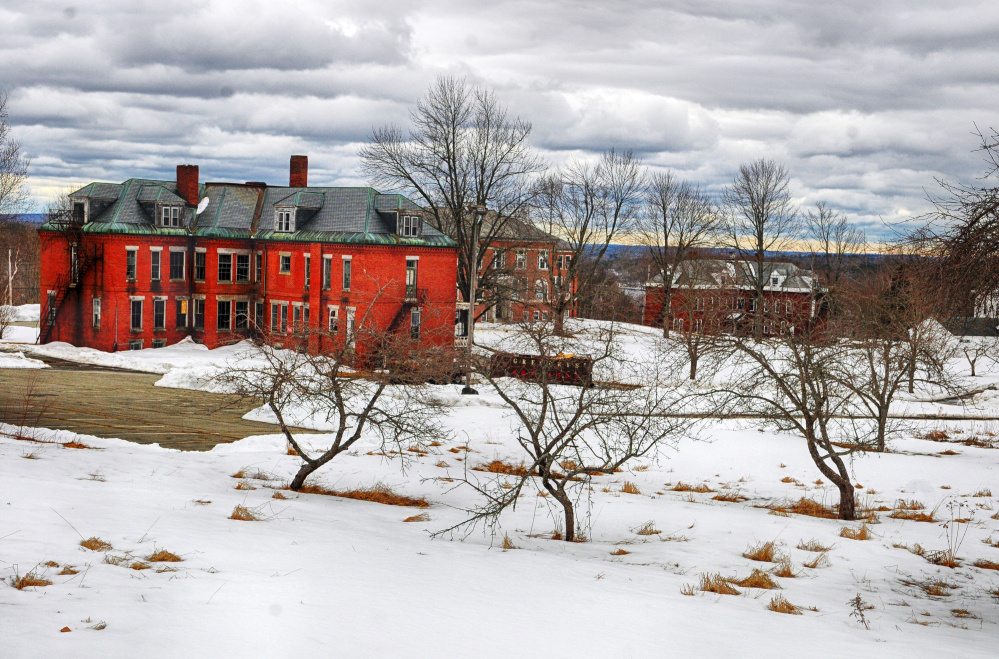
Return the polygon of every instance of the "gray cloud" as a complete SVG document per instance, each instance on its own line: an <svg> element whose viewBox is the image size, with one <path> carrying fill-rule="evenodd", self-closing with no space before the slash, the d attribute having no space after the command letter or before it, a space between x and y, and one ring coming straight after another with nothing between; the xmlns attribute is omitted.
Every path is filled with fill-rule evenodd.
<svg viewBox="0 0 999 659"><path fill-rule="evenodd" d="M10 91L14 129L33 158L32 183L37 202L71 184L139 176L170 176L179 162L199 162L205 179L285 181L289 153L310 153L313 182L360 185L355 149L377 125L406 123L408 110L437 74L447 71L495 89L513 112L534 122L533 143L553 162L594 155L607 148L632 148L652 167L671 167L717 194L741 163L760 156L781 159L792 171L795 196L805 204L827 201L876 234L925 210L925 191L938 178L969 181L981 172L972 125L999 125L995 101L999 87L994 71L999 9L993 2L908 0L820 3L803 0L644 0L600 2L501 0L473 6L462 0L366 3L299 0L278 3L255 0L108 0L73 6L64 2L0 0L0 85Z"/></svg>

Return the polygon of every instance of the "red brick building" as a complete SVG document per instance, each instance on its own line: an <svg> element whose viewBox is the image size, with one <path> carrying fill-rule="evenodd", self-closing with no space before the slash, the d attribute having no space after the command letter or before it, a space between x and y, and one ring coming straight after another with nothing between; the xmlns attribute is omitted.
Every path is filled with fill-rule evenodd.
<svg viewBox="0 0 999 659"><path fill-rule="evenodd" d="M456 244L424 221L420 207L402 195L381 193L371 188L309 187L307 157L292 155L289 186L270 186L263 183L201 183L197 166L179 165L175 181L132 179L119 183L92 183L69 195L72 216L51 220L41 227L41 342L62 341L109 351L158 347L189 337L210 347L234 342L258 332L291 337L304 328L328 330L335 341L353 341L362 326L409 334L412 339L442 345L453 345L455 325Z"/></svg>
<svg viewBox="0 0 999 659"><path fill-rule="evenodd" d="M665 307L665 289L660 274L646 283L643 310L643 324L658 328L669 322L671 330L711 333L737 333L750 331L757 317L761 319L763 335L778 335L794 327L800 327L811 323L820 316L821 308L818 283L812 272L784 262L767 262L763 264L764 289L762 297L758 299L753 285L757 264L750 261L730 261L702 259L683 262L674 278L668 316Z"/></svg>
<svg viewBox="0 0 999 659"><path fill-rule="evenodd" d="M572 252L565 243L526 222L511 218L507 220L501 232L484 250L481 259L480 284L476 317L487 322L511 323L515 322L548 320L551 313L550 305L554 296L563 295L570 299L576 294L575 281L568 277ZM575 316L574 311L569 311L569 316Z"/></svg>

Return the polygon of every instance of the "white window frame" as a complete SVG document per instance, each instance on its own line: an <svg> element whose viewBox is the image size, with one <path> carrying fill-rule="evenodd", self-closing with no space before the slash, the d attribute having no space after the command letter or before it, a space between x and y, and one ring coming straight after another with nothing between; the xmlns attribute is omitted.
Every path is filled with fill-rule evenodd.
<svg viewBox="0 0 999 659"><path fill-rule="evenodd" d="M168 259L169 277L170 282L186 281L186 257L187 247L170 246L169 248L170 258ZM174 253L182 253L182 277L179 279L172 277L172 261Z"/></svg>
<svg viewBox="0 0 999 659"><path fill-rule="evenodd" d="M296 222L295 213L295 209L291 208L275 208L275 232L280 233L292 233L296 230L295 226Z"/></svg>
<svg viewBox="0 0 999 659"><path fill-rule="evenodd" d="M126 246L126 281L137 281L137 270L138 266L137 259L139 248L138 246ZM129 274L129 258L132 258L131 271L131 277Z"/></svg>
<svg viewBox="0 0 999 659"><path fill-rule="evenodd" d="M307 290L311 287L311 253L303 253L304 267L304 288Z"/></svg>
<svg viewBox="0 0 999 659"><path fill-rule="evenodd" d="M527 261L527 249L517 249L515 253L515 270L525 270Z"/></svg>
<svg viewBox="0 0 999 659"><path fill-rule="evenodd" d="M142 331L144 318L144 296L130 296L129 300L130 302L129 309L130 313L129 317L130 321L130 331ZM139 302L139 326L134 326L134 311L133 306L135 302Z"/></svg>
<svg viewBox="0 0 999 659"><path fill-rule="evenodd" d="M92 328L100 330L101 324L101 316L102 310L101 306L102 304L101 297L92 297Z"/></svg>
<svg viewBox="0 0 999 659"><path fill-rule="evenodd" d="M353 276L352 265L347 265L352 263L352 255L342 255L341 290L349 292L351 288Z"/></svg>
<svg viewBox="0 0 999 659"><path fill-rule="evenodd" d="M339 305L328 305L328 332L331 334L335 334L339 332Z"/></svg>
<svg viewBox="0 0 999 659"><path fill-rule="evenodd" d="M167 305L168 297L164 296L153 296L153 330L166 330ZM162 303L163 307L162 321L163 321L161 326L157 326L156 321L156 307L157 303Z"/></svg>
<svg viewBox="0 0 999 659"><path fill-rule="evenodd" d="M151 281L161 281L162 277L162 247L150 247L150 275Z"/></svg>
<svg viewBox="0 0 999 659"><path fill-rule="evenodd" d="M549 255L547 251L543 250L538 250L538 269L546 271L549 269Z"/></svg>
<svg viewBox="0 0 999 659"><path fill-rule="evenodd" d="M174 205L165 205L161 207L159 226L167 228L177 228L181 227L181 215L182 207Z"/></svg>
<svg viewBox="0 0 999 659"><path fill-rule="evenodd" d="M408 214L400 214L398 219L397 232L401 237L407 237L416 238L420 236L422 223L420 215Z"/></svg>

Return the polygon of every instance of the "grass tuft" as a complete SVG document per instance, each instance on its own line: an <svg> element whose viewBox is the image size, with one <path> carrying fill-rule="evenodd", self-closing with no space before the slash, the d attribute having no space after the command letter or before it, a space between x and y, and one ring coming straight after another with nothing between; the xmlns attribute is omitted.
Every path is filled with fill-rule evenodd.
<svg viewBox="0 0 999 659"><path fill-rule="evenodd" d="M74 575L79 573L71 566L64 566L62 570L57 575Z"/></svg>
<svg viewBox="0 0 999 659"><path fill-rule="evenodd" d="M641 492L637 485L630 481L625 481L622 487L621 492L623 493L639 495L641 494Z"/></svg>
<svg viewBox="0 0 999 659"><path fill-rule="evenodd" d="M992 497L991 489L988 488L984 488L979 490L971 495L973 497Z"/></svg>
<svg viewBox="0 0 999 659"><path fill-rule="evenodd" d="M285 500L289 498L285 496L285 495L278 491L275 491L272 495L272 499Z"/></svg>
<svg viewBox="0 0 999 659"><path fill-rule="evenodd" d="M502 549L507 550L517 549L516 545L513 543L508 534L505 534L502 545Z"/></svg>
<svg viewBox="0 0 999 659"><path fill-rule="evenodd" d="M630 552L622 548L620 548L610 553L610 555L615 556L619 556L628 555Z"/></svg>
<svg viewBox="0 0 999 659"><path fill-rule="evenodd" d="M524 464L512 465L499 460L494 460L491 462L482 464L472 469L479 471L516 476L521 477L528 475L528 471Z"/></svg>
<svg viewBox="0 0 999 659"><path fill-rule="evenodd" d="M297 491L302 493L326 495L372 502L387 505L427 508L431 506L426 500L419 498L413 498L394 493L387 485L377 484L369 488L361 488L350 490L334 490L318 485L305 485Z"/></svg>
<svg viewBox="0 0 999 659"><path fill-rule="evenodd" d="M408 517L402 520L407 523L422 522L430 521L431 518L426 513L420 513L420 514Z"/></svg>
<svg viewBox="0 0 999 659"><path fill-rule="evenodd" d="M746 588L771 589L780 589L781 587L778 583L774 581L768 573L755 568L750 576L738 581L732 581L738 586Z"/></svg>
<svg viewBox="0 0 999 659"><path fill-rule="evenodd" d="M722 492L712 497L711 499L726 502L740 502L748 500L748 497L742 495L736 492Z"/></svg>
<svg viewBox="0 0 999 659"><path fill-rule="evenodd" d="M110 551L113 547L110 543L96 537L92 537L79 542L80 546L93 551Z"/></svg>
<svg viewBox="0 0 999 659"><path fill-rule="evenodd" d="M64 448L77 449L94 449L96 448L81 443L74 440L74 441L69 442L61 444Z"/></svg>
<svg viewBox="0 0 999 659"><path fill-rule="evenodd" d="M748 549L743 554L744 557L752 560L763 562L776 562L779 556L775 541L770 541L763 543L758 543Z"/></svg>
<svg viewBox="0 0 999 659"><path fill-rule="evenodd" d="M692 584L685 584L681 589L681 594L687 596L695 596L697 593L697 588ZM999 590L996 591L999 592Z"/></svg>
<svg viewBox="0 0 999 659"><path fill-rule="evenodd" d="M262 518L252 510L245 506L241 505L236 505L229 518L234 520L245 521L260 521Z"/></svg>
<svg viewBox="0 0 999 659"><path fill-rule="evenodd" d="M182 558L175 554L166 550L161 549L148 556L146 560L153 562L182 562Z"/></svg>
<svg viewBox="0 0 999 659"><path fill-rule="evenodd" d="M801 550L813 552L829 552L833 547L824 545L819 541L814 538L806 542L803 540L798 543L797 548Z"/></svg>
<svg viewBox="0 0 999 659"><path fill-rule="evenodd" d="M42 587L52 585L52 581L38 575L33 569L24 575L18 575L16 571L11 578L11 586L18 590L23 590L27 588L38 587Z"/></svg>
<svg viewBox="0 0 999 659"><path fill-rule="evenodd" d="M795 578L799 575L794 570L790 557L786 556L782 556L777 562L777 567L774 571L775 576L786 578Z"/></svg>
<svg viewBox="0 0 999 659"><path fill-rule="evenodd" d="M772 611L785 614L797 615L801 615L801 609L791 603L780 594L779 594L772 598L767 608Z"/></svg>
<svg viewBox="0 0 999 659"><path fill-rule="evenodd" d="M654 520L649 520L642 525L633 531L637 534L645 536L656 535L661 532L658 528L657 530Z"/></svg>
<svg viewBox="0 0 999 659"><path fill-rule="evenodd" d="M826 552L821 552L810 561L804 561L803 566L810 569L817 569L831 565Z"/></svg>
<svg viewBox="0 0 999 659"><path fill-rule="evenodd" d="M702 591L725 595L739 595L740 591L735 588L723 577L719 574L702 574L700 580L699 589Z"/></svg>
<svg viewBox="0 0 999 659"><path fill-rule="evenodd" d="M866 523L864 523L859 528L843 527L840 531L840 536L848 539L857 540L867 540L871 539L872 535Z"/></svg>
<svg viewBox="0 0 999 659"><path fill-rule="evenodd" d="M240 490L257 490L256 486L252 484L249 480L241 480L235 485L235 489Z"/></svg>
<svg viewBox="0 0 999 659"><path fill-rule="evenodd" d="M838 517L836 510L810 498L802 497L797 501L791 501L787 500L780 502L776 502L766 507L778 513L792 513L802 515L828 519L834 519Z"/></svg>
<svg viewBox="0 0 999 659"><path fill-rule="evenodd" d="M975 561L974 566L983 569L995 570L999 570L999 562L995 562L990 560L985 559L982 559Z"/></svg>
<svg viewBox="0 0 999 659"><path fill-rule="evenodd" d="M669 489L673 491L682 492L707 493L715 492L706 483L702 483L695 485L690 485L681 481Z"/></svg>

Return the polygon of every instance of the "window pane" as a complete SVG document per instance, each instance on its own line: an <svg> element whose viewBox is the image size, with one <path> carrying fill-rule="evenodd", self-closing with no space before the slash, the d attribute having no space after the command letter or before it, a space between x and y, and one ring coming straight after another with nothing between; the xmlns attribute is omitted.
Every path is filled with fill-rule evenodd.
<svg viewBox="0 0 999 659"><path fill-rule="evenodd" d="M221 282L228 282L232 281L232 254L218 254L218 280Z"/></svg>
<svg viewBox="0 0 999 659"><path fill-rule="evenodd" d="M131 329L142 329L142 300L133 300L131 303Z"/></svg>
<svg viewBox="0 0 999 659"><path fill-rule="evenodd" d="M241 254L236 256L236 281L249 281L250 267L250 256L247 254Z"/></svg>
<svg viewBox="0 0 999 659"><path fill-rule="evenodd" d="M206 253L202 252L195 252L195 270L194 277L196 281L204 281L206 274Z"/></svg>
<svg viewBox="0 0 999 659"><path fill-rule="evenodd" d="M170 280L183 280L185 277L184 269L186 252L170 252Z"/></svg>
<svg viewBox="0 0 999 659"><path fill-rule="evenodd" d="M249 310L249 301L235 301L235 329L247 329L249 322L248 316Z"/></svg>
<svg viewBox="0 0 999 659"><path fill-rule="evenodd" d="M231 301L218 301L217 306L217 328L220 330L228 330L231 326Z"/></svg>
<svg viewBox="0 0 999 659"><path fill-rule="evenodd" d="M349 290L351 287L351 260L345 259L343 262L343 279L342 288L345 290Z"/></svg>

